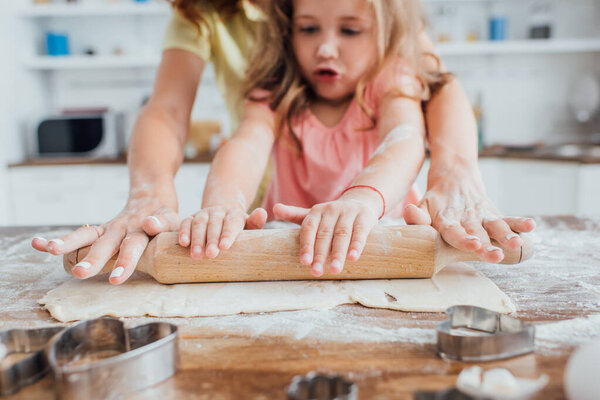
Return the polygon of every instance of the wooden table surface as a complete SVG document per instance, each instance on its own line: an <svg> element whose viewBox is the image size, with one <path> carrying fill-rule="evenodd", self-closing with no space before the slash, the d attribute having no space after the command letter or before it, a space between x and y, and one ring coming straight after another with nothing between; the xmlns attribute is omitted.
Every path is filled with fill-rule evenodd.
<svg viewBox="0 0 600 400"><path fill-rule="evenodd" d="M454 386L458 373L472 364L443 360L435 355L435 325L446 317L441 313L410 313L366 308L355 305L344 305L331 310L311 310L264 314L201 318L183 318L161 319L177 324L180 329L181 368L174 377L154 387L128 397L136 399L156 398L167 399L284 399L286 387L294 375L317 371L342 374L359 385L359 399L412 399L414 390L440 390ZM600 293L600 218L588 219L569 217L539 217L538 221L536 255L524 264L513 266L475 264L478 268L512 298L518 309L516 316L536 323L553 323L539 328L536 353L503 361L477 364L485 369L496 367L508 368L515 376L532 377L547 374L551 381L535 399L564 399L562 376L569 353L578 345L599 337ZM0 329L36 327L57 324L37 302L46 292L68 279L58 258L34 251L29 244L33 236L55 237L70 230L64 228L48 227L0 228ZM8 399L53 399L52 380L45 378ZM127 319L129 325L157 320L152 318Z"/></svg>

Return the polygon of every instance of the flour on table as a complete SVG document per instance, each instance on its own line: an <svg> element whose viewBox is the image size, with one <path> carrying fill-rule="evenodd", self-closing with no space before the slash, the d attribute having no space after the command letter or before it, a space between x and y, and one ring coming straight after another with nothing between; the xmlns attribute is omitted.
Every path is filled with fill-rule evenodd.
<svg viewBox="0 0 600 400"><path fill-rule="evenodd" d="M164 285L143 274L137 274L123 285L113 286L106 281L106 275L85 280L71 279L46 294L39 302L44 305L56 319L64 322L99 317L105 315L124 317L148 316L167 317L185 317L210 316L309 309L328 309L343 304L358 303L371 308L385 308L395 310L427 312L442 312L452 305L463 304L480 306L505 313L516 311L512 301L491 281L479 272L463 263L457 263L446 267L431 279L364 280L360 281L312 281L204 283Z"/></svg>

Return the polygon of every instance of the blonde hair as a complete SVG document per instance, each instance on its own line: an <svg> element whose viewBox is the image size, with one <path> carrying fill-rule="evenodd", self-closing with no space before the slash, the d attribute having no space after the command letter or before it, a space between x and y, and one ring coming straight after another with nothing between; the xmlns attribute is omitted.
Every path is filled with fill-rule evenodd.
<svg viewBox="0 0 600 400"><path fill-rule="evenodd" d="M254 53L250 60L249 69L242 87L244 97L254 101L266 101L277 114L277 132L281 132L286 124L293 139L300 151L302 151L300 140L291 129L293 119L306 109L313 94L310 88L301 75L299 66L293 51L292 40L293 0L271 0L266 8L267 22L260 31ZM416 96L398 91L398 95L425 101L430 98L431 90L439 88L447 82L449 75L428 69L426 57L434 55L423 53L420 48L419 37L425 25L424 13L418 0L364 0L370 3L375 17L377 32L377 58L372 69L359 82L355 91L355 98L361 108L370 118L374 127L376 123L374 110L369 109L364 100L364 92L367 85L385 65L400 56L408 61L419 79L423 83L421 92ZM260 98L253 97L252 91L260 89L267 94Z"/></svg>

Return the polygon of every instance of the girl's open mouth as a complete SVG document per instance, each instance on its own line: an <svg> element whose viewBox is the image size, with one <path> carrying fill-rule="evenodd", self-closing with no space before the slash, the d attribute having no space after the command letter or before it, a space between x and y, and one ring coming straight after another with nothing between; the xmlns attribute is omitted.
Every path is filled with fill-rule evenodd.
<svg viewBox="0 0 600 400"><path fill-rule="evenodd" d="M339 77L339 73L333 69L329 68L317 68L314 72L314 76L316 80L324 82L331 82L337 80Z"/></svg>

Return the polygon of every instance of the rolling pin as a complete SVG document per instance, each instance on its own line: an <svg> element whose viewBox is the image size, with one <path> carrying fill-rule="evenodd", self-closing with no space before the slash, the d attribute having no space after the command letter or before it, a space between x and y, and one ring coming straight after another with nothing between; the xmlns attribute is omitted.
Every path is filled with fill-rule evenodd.
<svg viewBox="0 0 600 400"><path fill-rule="evenodd" d="M250 230L242 231L229 250L222 250L215 259L204 258L197 260L191 258L189 248L179 246L177 232L160 233L150 241L137 266L137 270L149 274L160 283L225 282L248 281L308 280L429 278L445 266L453 262L478 260L477 254L460 251L445 243L437 231L429 226L387 226L374 228L368 237L366 245L360 259L355 262L347 261L341 274L332 274L327 271L319 278L310 275L310 267L302 265L299 260L299 228ZM532 242L527 235L521 235L525 245L515 250L503 249L505 256L502 264L516 264L531 257L533 250ZM89 246L64 255L63 262L66 271L70 273L73 267L87 255ZM104 266L101 273L109 273L116 262L117 254ZM496 246L501 247L496 241L492 243Z"/></svg>

